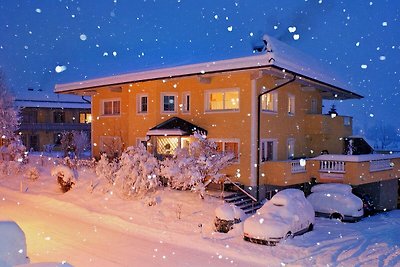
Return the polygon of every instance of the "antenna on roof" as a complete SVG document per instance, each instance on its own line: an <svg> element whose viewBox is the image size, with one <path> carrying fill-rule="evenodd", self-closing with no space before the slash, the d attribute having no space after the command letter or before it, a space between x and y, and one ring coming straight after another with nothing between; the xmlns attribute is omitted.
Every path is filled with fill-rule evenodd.
<svg viewBox="0 0 400 267"><path fill-rule="evenodd" d="M273 48L268 48L268 43L267 41L263 39L263 43L261 46L260 44L256 45L253 46L253 52L265 52L263 51L269 52L273 52L272 49Z"/></svg>

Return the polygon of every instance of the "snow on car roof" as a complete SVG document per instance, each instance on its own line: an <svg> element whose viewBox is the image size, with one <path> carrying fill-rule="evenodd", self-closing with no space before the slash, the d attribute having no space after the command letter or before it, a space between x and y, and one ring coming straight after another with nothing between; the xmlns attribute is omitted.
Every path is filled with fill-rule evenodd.
<svg viewBox="0 0 400 267"><path fill-rule="evenodd" d="M316 185L311 188L311 192L315 193L318 192L326 192L331 193L335 192L342 193L350 193L352 192L352 188L350 185L346 184L331 183L327 183L325 184L320 184Z"/></svg>

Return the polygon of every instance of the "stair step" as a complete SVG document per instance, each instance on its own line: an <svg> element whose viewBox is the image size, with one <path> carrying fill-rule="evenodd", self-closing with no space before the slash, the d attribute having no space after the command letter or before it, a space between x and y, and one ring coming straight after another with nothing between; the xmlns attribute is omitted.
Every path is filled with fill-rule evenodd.
<svg viewBox="0 0 400 267"><path fill-rule="evenodd" d="M251 200L250 198L244 195L240 196L237 196L233 198L225 199L226 202L231 203L243 201L247 200Z"/></svg>
<svg viewBox="0 0 400 267"><path fill-rule="evenodd" d="M246 200L244 200L237 203L235 203L235 205L241 208L244 206L245 206L252 203L253 201L250 199Z"/></svg>
<svg viewBox="0 0 400 267"><path fill-rule="evenodd" d="M254 208L253 206L247 206L246 208L242 208L242 209L245 213L246 214L251 214L255 213L258 209L262 207L262 204L260 203L256 203L258 204L254 204Z"/></svg>

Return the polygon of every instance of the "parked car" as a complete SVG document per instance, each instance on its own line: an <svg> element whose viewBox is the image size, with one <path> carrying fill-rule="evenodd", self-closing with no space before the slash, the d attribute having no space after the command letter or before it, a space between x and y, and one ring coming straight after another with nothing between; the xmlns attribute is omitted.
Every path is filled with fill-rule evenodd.
<svg viewBox="0 0 400 267"><path fill-rule="evenodd" d="M71 267L73 266L65 262L60 263L54 262L31 263L27 255L27 249L25 233L23 231L18 225L18 224L12 221L0 221L0 266L3 267L61 267Z"/></svg>
<svg viewBox="0 0 400 267"><path fill-rule="evenodd" d="M316 185L311 188L311 194L307 198L312 205L315 211L316 216L325 217L342 221L346 221L353 222L360 220L363 216L364 213L363 208L363 201L358 197L352 193L352 186L344 184L328 183L330 184L320 184Z"/></svg>
<svg viewBox="0 0 400 267"><path fill-rule="evenodd" d="M269 201L264 204L256 213L244 221L244 240L267 245L274 245L283 239L291 238L291 237L302 234L313 229L315 218L314 210L312 206L305 197L303 192L297 189L286 189L279 192Z"/></svg>

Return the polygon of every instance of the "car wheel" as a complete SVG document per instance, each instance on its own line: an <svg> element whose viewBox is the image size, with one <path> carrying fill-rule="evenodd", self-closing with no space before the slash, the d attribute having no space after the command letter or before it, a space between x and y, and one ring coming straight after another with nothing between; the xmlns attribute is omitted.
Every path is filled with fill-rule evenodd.
<svg viewBox="0 0 400 267"><path fill-rule="evenodd" d="M334 213L330 215L330 219L334 219L340 221L344 220L343 219L343 216L339 213Z"/></svg>
<svg viewBox="0 0 400 267"><path fill-rule="evenodd" d="M308 231L312 231L314 227L314 226L311 222L308 228Z"/></svg>

